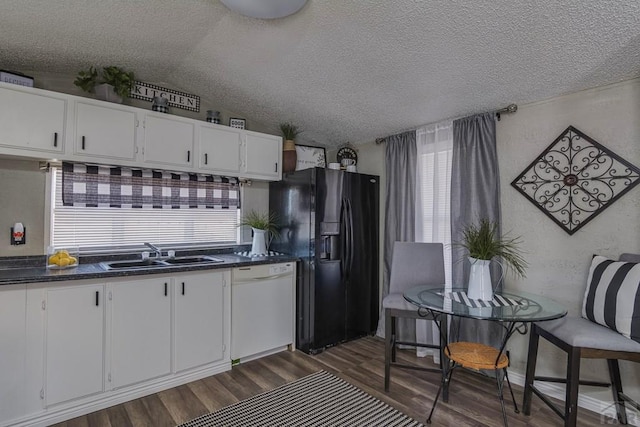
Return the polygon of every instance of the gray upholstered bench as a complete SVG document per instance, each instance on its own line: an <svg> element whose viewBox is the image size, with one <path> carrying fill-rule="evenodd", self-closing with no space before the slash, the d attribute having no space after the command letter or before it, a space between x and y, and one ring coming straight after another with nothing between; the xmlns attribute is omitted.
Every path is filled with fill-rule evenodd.
<svg viewBox="0 0 640 427"><path fill-rule="evenodd" d="M530 415L532 395L537 395L564 420L564 426L575 426L577 419L578 388L580 384L584 385L612 387L613 400L615 404L618 421L623 424L627 424L625 401L640 411L639 404L623 393L618 360L627 360L640 363L640 343L624 336L616 331L581 317L566 317L555 321L541 322L533 325L530 336L523 407L523 413ZM544 338L567 353L567 378L536 377L535 373L539 336ZM610 383L579 380L581 358L607 359L610 379ZM564 412L535 386L534 381L566 382L566 391ZM640 262L640 255L630 254L623 254L619 261L630 262Z"/></svg>

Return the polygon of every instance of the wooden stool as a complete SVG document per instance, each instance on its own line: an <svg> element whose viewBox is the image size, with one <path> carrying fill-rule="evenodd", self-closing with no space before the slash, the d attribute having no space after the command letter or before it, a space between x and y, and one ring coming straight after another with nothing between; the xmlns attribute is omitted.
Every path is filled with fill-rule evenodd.
<svg viewBox="0 0 640 427"><path fill-rule="evenodd" d="M436 395L427 423L431 424L431 419L445 381L450 382L453 371L456 367L463 367L477 371L484 370L495 370L499 396L505 426L508 426L504 404L503 393L503 380L506 379L507 381L516 413L519 412L508 377L506 369L509 363L507 355L492 347L484 344L468 342L455 342L447 345L444 352L449 359L451 364L448 375L444 377ZM502 370L504 377L499 376Z"/></svg>

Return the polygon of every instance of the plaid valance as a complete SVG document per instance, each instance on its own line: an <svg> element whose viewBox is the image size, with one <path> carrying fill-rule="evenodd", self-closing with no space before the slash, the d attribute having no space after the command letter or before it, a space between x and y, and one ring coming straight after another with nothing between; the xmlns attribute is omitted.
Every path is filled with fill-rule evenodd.
<svg viewBox="0 0 640 427"><path fill-rule="evenodd" d="M169 172L129 168L88 165L64 162L62 166L62 198L64 206L130 208L149 208L172 209L189 208L236 209L240 207L240 197L238 179L208 175Z"/></svg>

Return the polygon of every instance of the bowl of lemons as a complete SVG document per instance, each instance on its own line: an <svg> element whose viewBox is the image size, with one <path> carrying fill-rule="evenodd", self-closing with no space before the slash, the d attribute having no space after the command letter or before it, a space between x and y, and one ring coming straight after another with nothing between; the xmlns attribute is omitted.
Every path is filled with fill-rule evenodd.
<svg viewBox="0 0 640 427"><path fill-rule="evenodd" d="M76 267L79 263L78 248L49 248L47 256L47 268L52 269L63 269Z"/></svg>

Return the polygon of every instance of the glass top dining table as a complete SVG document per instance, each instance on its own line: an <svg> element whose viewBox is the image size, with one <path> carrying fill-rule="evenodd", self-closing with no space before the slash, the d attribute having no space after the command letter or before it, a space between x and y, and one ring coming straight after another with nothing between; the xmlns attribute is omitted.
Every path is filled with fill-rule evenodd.
<svg viewBox="0 0 640 427"><path fill-rule="evenodd" d="M404 293L404 299L420 308L438 313L447 314L459 317L466 317L484 320L503 322L533 322L549 320L560 318L567 314L567 310L560 304L546 297L513 290L508 290L496 292L492 301L482 301L469 299L466 295L466 288L451 288L427 286L418 286L410 289Z"/></svg>
<svg viewBox="0 0 640 427"><path fill-rule="evenodd" d="M444 402L448 401L448 359L444 351L445 346L449 343L449 336L448 317L463 318L470 318L494 322L498 322L504 329L498 355L502 354L505 350L508 341L514 332L527 334L529 322L546 321L561 318L567 314L567 310L560 304L546 297L513 290L495 292L493 300L489 301L484 301L469 299L466 294L466 288L440 286L436 287L424 285L411 288L404 293L404 299L415 305L419 313L424 312L425 317L432 316L440 332L440 356L443 363L442 368L443 382L442 395Z"/></svg>

